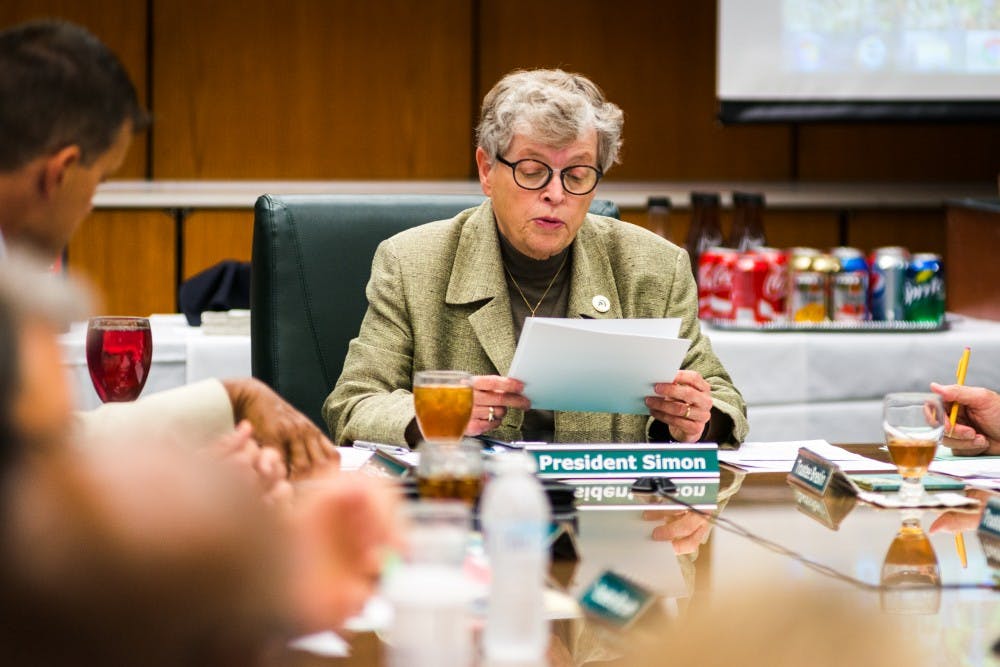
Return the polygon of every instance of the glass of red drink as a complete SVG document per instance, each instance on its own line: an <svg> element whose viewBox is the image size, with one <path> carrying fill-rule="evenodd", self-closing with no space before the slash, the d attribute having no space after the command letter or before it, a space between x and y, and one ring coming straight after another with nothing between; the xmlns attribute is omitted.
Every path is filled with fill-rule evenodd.
<svg viewBox="0 0 1000 667"><path fill-rule="evenodd" d="M140 317L97 317L89 320L86 347L88 369L96 392L103 402L119 402L135 400L141 393L151 367L152 341L149 319Z"/></svg>

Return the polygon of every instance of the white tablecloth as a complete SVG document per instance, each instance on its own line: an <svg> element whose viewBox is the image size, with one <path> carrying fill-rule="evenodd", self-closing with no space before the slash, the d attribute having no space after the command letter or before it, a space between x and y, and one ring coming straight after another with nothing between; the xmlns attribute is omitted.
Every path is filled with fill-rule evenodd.
<svg viewBox="0 0 1000 667"><path fill-rule="evenodd" d="M153 342L152 367L143 391L144 395L213 377L218 378L245 377L251 375L250 335L205 335L201 329L188 326L183 315L172 315L154 315L150 317ZM75 323L61 339L62 352L76 391L78 405L85 410L101 405L91 382L87 368L85 347L86 323Z"/></svg>
<svg viewBox="0 0 1000 667"><path fill-rule="evenodd" d="M881 398L891 391L926 391L929 381L952 383L957 362L965 345L973 349L966 383L1000 389L1000 322L987 321L956 317L949 331L934 333L746 333L705 328L717 352L749 405L751 440L768 441L821 438L835 443L881 441ZM152 368L144 394L211 377L250 376L250 336L210 336L186 325L182 315L152 316L154 350ZM81 407L88 408L100 405L87 373L84 345L85 324L77 324L62 340L64 354L74 379Z"/></svg>
<svg viewBox="0 0 1000 667"><path fill-rule="evenodd" d="M952 316L952 325L949 331L927 333L766 333L722 331L705 326L714 348L747 402L750 421L750 440L763 441L822 438L832 442L873 442L881 440L881 398L893 391L928 391L929 382L953 383L957 364L965 345L972 349L966 384L1000 388L1000 322Z"/></svg>

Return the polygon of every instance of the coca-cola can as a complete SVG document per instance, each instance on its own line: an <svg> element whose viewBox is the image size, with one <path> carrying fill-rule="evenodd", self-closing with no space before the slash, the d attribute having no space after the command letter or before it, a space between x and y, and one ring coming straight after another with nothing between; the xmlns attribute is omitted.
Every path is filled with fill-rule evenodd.
<svg viewBox="0 0 1000 667"><path fill-rule="evenodd" d="M758 305L763 296L764 286L770 267L766 258L755 252L740 254L736 262L732 283L732 289L734 320L740 324L755 324L759 322L759 309Z"/></svg>
<svg viewBox="0 0 1000 667"><path fill-rule="evenodd" d="M758 248L755 252L767 262L768 268L764 281L761 295L758 301L756 316L758 322L766 322L783 321L786 317L786 301L788 293L788 255L783 251L777 248Z"/></svg>
<svg viewBox="0 0 1000 667"><path fill-rule="evenodd" d="M732 320L733 315L732 276L738 253L732 249L721 247L713 247L703 252L699 260L699 278L698 282L699 300L699 317L706 319Z"/></svg>

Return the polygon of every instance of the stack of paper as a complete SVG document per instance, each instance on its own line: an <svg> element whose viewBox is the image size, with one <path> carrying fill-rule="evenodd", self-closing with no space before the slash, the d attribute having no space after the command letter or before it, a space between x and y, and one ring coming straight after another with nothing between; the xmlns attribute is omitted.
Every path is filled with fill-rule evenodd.
<svg viewBox="0 0 1000 667"><path fill-rule="evenodd" d="M658 382L670 382L675 378L690 344L688 340L678 338L680 319L619 319L607 320L528 317L525 323L508 375L525 383L524 394L536 409L631 414L646 414L648 410L643 399L653 393L653 385Z"/></svg>
<svg viewBox="0 0 1000 667"><path fill-rule="evenodd" d="M930 466L930 471L949 475L963 479L969 483L976 486L994 489L1000 489L1000 456L956 456L946 449L941 449Z"/></svg>
<svg viewBox="0 0 1000 667"><path fill-rule="evenodd" d="M845 472L868 472L893 471L897 468L892 464L876 461L833 445L823 440L811 440L807 441L765 442L744 443L739 450L719 450L719 460L752 473L779 472L790 472L797 457L799 448L805 447L817 454L835 463Z"/></svg>

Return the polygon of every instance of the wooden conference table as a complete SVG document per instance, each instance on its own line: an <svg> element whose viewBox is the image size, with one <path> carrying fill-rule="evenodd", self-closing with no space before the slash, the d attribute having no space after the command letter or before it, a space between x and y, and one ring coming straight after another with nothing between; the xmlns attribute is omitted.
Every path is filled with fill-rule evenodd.
<svg viewBox="0 0 1000 667"><path fill-rule="evenodd" d="M588 544L601 544L598 559L613 559L620 573L648 580L663 571L658 583L666 596L662 608L642 618L632 631L648 639L669 626L671 614L683 614L690 604L733 597L753 586L755 591L798 589L841 600L846 599L859 610L880 610L881 594L811 570L788 556L775 553L719 525L714 526L694 553L675 554L675 549L689 551L687 543L654 542L649 535L660 522L642 521L637 511L610 512L581 512L579 530L583 553L579 563L555 562L552 569L556 578L591 577L600 563L588 562ZM901 525L904 511L879 509L858 503L834 529L808 514L797 504L794 492L781 473L745 474L723 466L719 517L833 570L877 586L886 554ZM975 531L978 512L965 512L968 567L961 567L953 533L939 532L928 535L938 561L943 589L885 600L905 617L906 642L915 642L927 661L916 664L997 664L990 649L1000 636L1000 592L988 588L995 580ZM589 621L555 621L552 635L559 640L563 660L551 663L560 665L607 664L633 664L622 658L605 662L629 636ZM385 648L374 632L351 636L352 657L333 659L293 651L289 665L387 665ZM886 460L886 454L873 445L846 447L872 458ZM624 525L644 525L642 537L620 540ZM943 510L923 510L920 521L925 533ZM725 642L726 627L746 619L720 619L719 638ZM815 618L802 621L836 624L836 619ZM756 656L757 664L771 664L766 656ZM761 600L760 612L767 615L767 600ZM960 590L946 588L958 584L967 585ZM676 578L675 560L683 577Z"/></svg>

